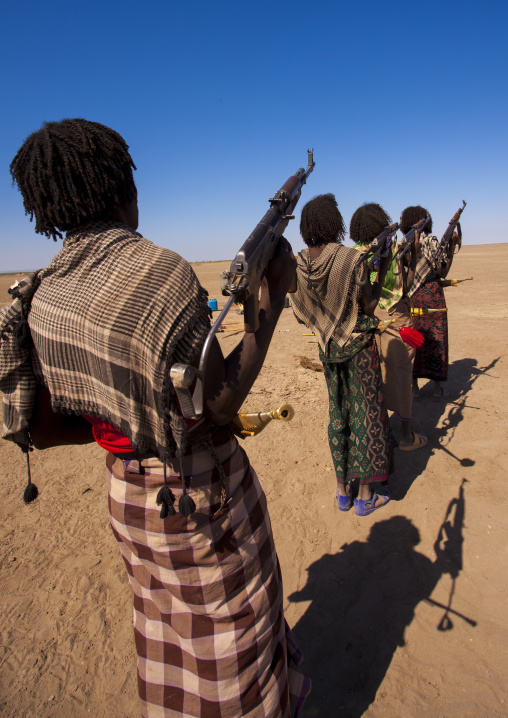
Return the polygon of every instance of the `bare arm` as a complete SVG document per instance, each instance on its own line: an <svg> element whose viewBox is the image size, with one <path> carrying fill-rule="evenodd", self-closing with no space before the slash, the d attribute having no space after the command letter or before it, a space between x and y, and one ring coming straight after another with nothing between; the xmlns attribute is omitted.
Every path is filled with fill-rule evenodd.
<svg viewBox="0 0 508 718"><path fill-rule="evenodd" d="M225 359L218 341L214 339L208 359L206 380L204 386L204 414L216 424L223 425L232 420L245 400L262 366L288 291L294 283L296 267L296 262L287 239L281 238L275 255L270 264L265 278L262 283L259 304L259 329L253 333L246 333L232 352Z"/></svg>
<svg viewBox="0 0 508 718"><path fill-rule="evenodd" d="M446 260L440 274L440 278L444 279L448 274L450 270L453 261L453 257L455 252L455 248L459 242L459 238L458 233L454 232L451 240L447 247L446 254Z"/></svg>
<svg viewBox="0 0 508 718"><path fill-rule="evenodd" d="M409 260L407 265L401 267L402 274L403 288L403 295L405 296L412 286L413 285L415 272L417 262L418 244L417 239L411 248L409 255Z"/></svg>

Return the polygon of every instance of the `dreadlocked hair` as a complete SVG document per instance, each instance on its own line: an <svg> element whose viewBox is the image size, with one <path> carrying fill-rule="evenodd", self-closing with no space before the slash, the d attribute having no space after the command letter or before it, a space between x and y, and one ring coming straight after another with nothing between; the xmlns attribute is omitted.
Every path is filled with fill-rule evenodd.
<svg viewBox="0 0 508 718"><path fill-rule="evenodd" d="M365 203L356 210L351 219L349 233L351 239L357 243L363 244L367 244L373 241L385 228L391 224L391 219L384 209L378 203Z"/></svg>
<svg viewBox="0 0 508 718"><path fill-rule="evenodd" d="M430 213L424 208L420 206L410 206L401 211L400 228L403 234L407 234L413 225L423 219L430 218L424 230L426 234L430 234L432 231L432 219Z"/></svg>
<svg viewBox="0 0 508 718"><path fill-rule="evenodd" d="M300 225L300 232L305 243L310 247L322 244L334 243L343 241L346 231L343 219L338 207L335 197L331 192L327 194L318 195L307 203L302 209Z"/></svg>
<svg viewBox="0 0 508 718"><path fill-rule="evenodd" d="M136 168L128 151L128 146L117 132L99 123L77 118L44 123L41 129L27 138L10 164L10 172L22 195L26 215L30 215L30 222L35 217L35 231L55 240L62 236L61 231L68 231L96 221L109 220L116 208L130 203L137 196L132 171Z"/></svg>

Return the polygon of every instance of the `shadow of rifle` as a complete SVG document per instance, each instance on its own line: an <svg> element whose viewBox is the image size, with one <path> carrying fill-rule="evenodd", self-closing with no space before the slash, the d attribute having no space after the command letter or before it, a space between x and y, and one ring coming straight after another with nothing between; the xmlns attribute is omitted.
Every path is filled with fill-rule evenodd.
<svg viewBox="0 0 508 718"><path fill-rule="evenodd" d="M449 573L452 579L452 585L447 606L429 598L424 599L431 604L443 608L445 612L440 621L437 628L441 631L451 630L454 626L449 614L457 616L472 626L476 626L477 622L456 611L451 608L453 597L455 592L456 580L463 566L462 557L463 538L462 533L465 511L464 485L468 480L464 478L461 484L458 497L451 500L448 505L444 520L440 528L434 547L438 563L442 564L441 570L442 574ZM452 524L451 515L455 508Z"/></svg>

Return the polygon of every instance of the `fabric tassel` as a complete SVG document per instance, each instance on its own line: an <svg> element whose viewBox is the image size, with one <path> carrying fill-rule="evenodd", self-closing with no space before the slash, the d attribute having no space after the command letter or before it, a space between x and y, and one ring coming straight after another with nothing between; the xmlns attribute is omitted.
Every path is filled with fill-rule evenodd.
<svg viewBox="0 0 508 718"><path fill-rule="evenodd" d="M195 503L191 496L188 495L184 486L182 495L179 500L179 513L185 517L189 517L193 514L196 509Z"/></svg>
<svg viewBox="0 0 508 718"><path fill-rule="evenodd" d="M413 348L421 348L425 342L425 339L422 333L415 329L411 327L403 326L399 328L399 332L401 337L404 342Z"/></svg>
<svg viewBox="0 0 508 718"><path fill-rule="evenodd" d="M163 486L158 493L156 501L157 505L161 505L160 519L165 519L168 515L175 516L176 512L174 508L175 497L171 490L168 486Z"/></svg>
<svg viewBox="0 0 508 718"><path fill-rule="evenodd" d="M179 513L183 516L187 518L191 516L196 509L196 505L192 497L187 494L184 471L183 470L183 465L181 456L179 457L180 465L180 475L183 487L183 492L180 498L179 503Z"/></svg>
<svg viewBox="0 0 508 718"><path fill-rule="evenodd" d="M175 497L171 490L167 485L166 464L164 460L164 486L159 490L156 501L157 505L161 505L160 519L165 519L168 515L173 516L177 515L174 507Z"/></svg>

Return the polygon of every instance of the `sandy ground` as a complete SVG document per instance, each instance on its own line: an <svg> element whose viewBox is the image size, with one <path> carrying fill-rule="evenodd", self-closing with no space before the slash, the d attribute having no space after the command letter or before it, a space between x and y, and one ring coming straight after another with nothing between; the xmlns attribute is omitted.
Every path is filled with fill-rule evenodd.
<svg viewBox="0 0 508 718"><path fill-rule="evenodd" d="M304 667L314 686L303 713L304 718L374 718L507 716L508 643L506 513L508 506L503 478L507 457L507 306L504 298L508 268L508 245L465 246L455 260L451 277L474 276L474 280L445 290L449 309L450 365L447 402L430 402L431 385L424 385L414 409L414 427L429 436L429 446L414 453L396 452L396 470L391 481L393 501L365 519L338 512L334 496L335 483L327 441L327 397L323 374L300 366L300 356L318 362L317 345L286 308L280 320L265 364L245 405L248 410L267 410L289 401L297 412L291 423L274 422L259 436L245 440L245 447L265 489L284 580L285 611L305 656ZM6 441L0 442L1 561L0 572L0 714L7 718L138 717L134 645L128 580L108 524L103 451L97 446L58 448L32 454L32 472L41 496L29 507L21 502L26 473L24 456ZM196 273L221 307L225 300L218 290L218 275L229 263L195 264ZM218 337L226 353L240 338L225 332ZM0 275L0 304L9 301L5 291L13 279ZM225 323L235 325L242 319L233 312Z"/></svg>

